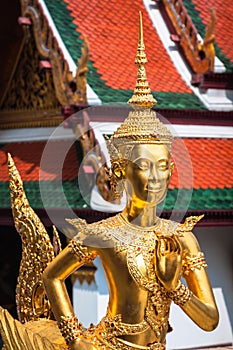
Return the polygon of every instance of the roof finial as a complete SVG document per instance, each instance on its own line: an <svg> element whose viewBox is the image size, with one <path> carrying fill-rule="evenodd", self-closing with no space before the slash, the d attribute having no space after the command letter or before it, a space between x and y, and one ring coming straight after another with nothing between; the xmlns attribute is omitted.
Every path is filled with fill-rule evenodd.
<svg viewBox="0 0 233 350"><path fill-rule="evenodd" d="M146 58L144 41L143 36L143 32L142 15L140 10L139 15L139 36L137 54L136 53L135 63L138 67L138 71L137 75L136 86L134 90L134 94L128 102L130 104L134 106L135 107L140 107L153 108L151 107L157 103L157 102L152 95L149 86L146 76L145 64L147 63L147 58Z"/></svg>

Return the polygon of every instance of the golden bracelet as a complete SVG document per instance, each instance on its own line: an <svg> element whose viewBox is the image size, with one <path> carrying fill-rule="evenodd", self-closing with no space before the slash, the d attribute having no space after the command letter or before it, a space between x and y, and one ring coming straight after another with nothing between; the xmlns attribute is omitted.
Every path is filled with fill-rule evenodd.
<svg viewBox="0 0 233 350"><path fill-rule="evenodd" d="M82 337L82 326L78 321L77 317L74 315L70 315L66 316L62 316L60 317L60 321L58 321L58 326L67 344L80 338L81 335Z"/></svg>
<svg viewBox="0 0 233 350"><path fill-rule="evenodd" d="M179 281L177 286L175 290L168 292L168 294L169 298L173 300L174 303L181 307L182 307L190 300L193 293L183 284Z"/></svg>

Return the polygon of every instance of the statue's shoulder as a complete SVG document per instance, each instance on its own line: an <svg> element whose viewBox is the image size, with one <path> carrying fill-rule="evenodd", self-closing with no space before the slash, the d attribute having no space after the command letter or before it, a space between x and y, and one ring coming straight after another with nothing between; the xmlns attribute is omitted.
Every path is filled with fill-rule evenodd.
<svg viewBox="0 0 233 350"><path fill-rule="evenodd" d="M162 223L157 233L159 236L159 234L163 236L171 236L175 234L175 235L182 236L186 232L191 232L196 224L202 219L204 215L199 215L201 216L193 216L187 217L183 223L176 222L171 220L162 219L161 221Z"/></svg>
<svg viewBox="0 0 233 350"><path fill-rule="evenodd" d="M81 231L85 228L86 228L88 224L87 224L86 220L78 217L74 219L72 219L66 218L66 221L70 224L74 226L77 230L77 231Z"/></svg>
<svg viewBox="0 0 233 350"><path fill-rule="evenodd" d="M187 217L184 222L184 223L178 225L176 229L177 234L181 234L187 232L191 232L196 224L204 217L204 213L203 215L197 216L193 216Z"/></svg>
<svg viewBox="0 0 233 350"><path fill-rule="evenodd" d="M118 215L111 217L95 222L88 224L85 219L78 218L72 219L66 219L66 221L75 227L77 231L77 235L74 238L77 240L82 240L88 236L92 236L93 235L98 236L103 238L107 238L108 234L107 234L110 229L117 225L118 217Z"/></svg>

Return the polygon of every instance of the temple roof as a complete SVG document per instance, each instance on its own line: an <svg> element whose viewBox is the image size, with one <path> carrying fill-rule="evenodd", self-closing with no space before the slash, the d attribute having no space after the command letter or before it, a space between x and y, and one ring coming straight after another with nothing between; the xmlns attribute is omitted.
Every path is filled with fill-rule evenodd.
<svg viewBox="0 0 233 350"><path fill-rule="evenodd" d="M156 97L159 107L184 108L194 109L205 108L199 100L184 81L176 69L162 43L141 0L130 2L126 2L122 0L115 2L98 1L95 5L91 2L85 1L56 1L45 1L45 2L62 39L75 62L80 54L81 47L80 42L83 33L87 37L90 45L90 56L88 80L89 84L104 103L119 102L126 102L131 96L135 86L136 68L133 64L135 57L137 47L138 29L138 11L142 10L143 14L144 32L144 36L148 60L147 69L147 75L151 90L156 93Z"/></svg>
<svg viewBox="0 0 233 350"><path fill-rule="evenodd" d="M233 209L233 181L231 160L233 156L233 139L217 139L188 138L184 139L175 139L172 150L173 157L175 164L175 169L171 180L167 197L164 208L166 210L172 210L176 204L176 210L184 210L188 207L190 211L209 210L224 210ZM66 141L52 141L53 145L50 149L49 162L46 167L43 166L39 185L39 167L46 142L31 142L11 143L6 145L2 145L0 152L0 165L2 170L0 176L1 191L0 198L0 206L3 208L10 208L10 203L7 162L7 152L11 153L14 159L23 180L26 193L30 203L33 208L63 208L63 203L59 201L61 191L64 191L69 203L70 207L74 209L86 208L89 207L82 197L78 188L78 177L79 161L76 154L75 146L72 145L65 159L62 169L62 177L57 175L60 171L59 166L61 159L58 152L66 147ZM40 190L46 191L46 203L42 203ZM177 203L177 195L182 193L182 201ZM187 151L191 159L187 160ZM178 176L177 169L181 175ZM31 151L29 156L28 148ZM68 146L71 144L67 142Z"/></svg>
<svg viewBox="0 0 233 350"><path fill-rule="evenodd" d="M133 63L136 55L138 35L138 11L142 10L143 16L144 38L148 63L146 67L149 84L154 96L158 102L156 108L163 109L166 113L172 110L176 113L185 112L187 124L197 123L202 124L202 113L206 113L206 107L200 97L178 70L168 51L154 26L151 16L145 5L147 1L137 0L130 2L121 0L115 1L106 1L50 0L39 1L35 0L27 0L26 3L35 7L39 14L47 18L48 24L45 24L41 18L40 28L46 27L46 32L49 38L48 42L53 43L53 49L59 50L59 57L65 58L65 73L71 66L67 59L69 54L73 62L73 72L76 68L77 62L81 55L84 34L88 39L90 59L88 65L89 71L87 79L89 85L102 103L126 102L132 95L135 85L137 69ZM176 139L174 145L174 156L181 153L180 142L186 145L193 167L193 179L190 183L190 173L180 181L175 170L171 181L167 199L165 203L165 209L170 210L174 207L178 191L182 191L183 199L191 199L189 206L190 210L224 210L233 208L232 197L233 182L232 177L232 167L229 161L232 157L232 139L208 138L189 137L182 140ZM12 142L1 147L0 154L1 169L0 180L2 191L0 201L2 207L9 208L9 198L6 194L8 183L6 152L11 152L22 176L31 205L35 208L43 208L39 190L39 169L41 156L46 142L26 142L18 143ZM233 50L232 40L231 9L227 0L216 1L182 0L199 33L204 37L205 33L205 27L209 19L209 5L214 7L217 12L216 40L217 44L216 51L219 58L228 70L232 70ZM84 208L88 205L81 197L77 184L78 170L81 159L77 159L74 145L68 155L62 171L62 179L63 187L72 208ZM59 149L58 144L65 146L66 141L62 140L54 143L56 151L51 159L50 168L43 172L42 185L48 195L47 207L63 207L54 193L58 193L57 185L61 178L57 178L57 166L59 159L55 155ZM218 124L216 121L228 120L226 125L230 126L232 119L232 112L225 112L224 119L222 114L212 109L214 113L218 113L215 122L210 114L210 123ZM183 160L187 158L185 154L179 163L179 173L186 174L187 166ZM38 39L33 31L33 22L30 31L34 33L34 42ZM191 120L189 111L197 113ZM151 1L151 7L156 7L156 1ZM184 204L181 203L177 208L183 210Z"/></svg>
<svg viewBox="0 0 233 350"><path fill-rule="evenodd" d="M191 82L192 69L187 68L186 54L182 57L182 49L169 39L169 33L161 36L163 29L161 25L161 9L156 13L157 4L165 1L148 1L137 0L132 3L121 0L114 2L110 1L106 2L102 0L95 4L93 2L72 0L52 1L44 0L50 19L50 23L54 23L61 39L73 61L76 62L81 53L81 45L84 34L88 39L90 57L89 66L89 73L87 79L89 85L102 103L125 102L131 97L135 84L136 69L133 64L136 52L138 32L138 11L142 10L144 27L144 35L148 60L147 69L148 80L151 88L157 100L159 108L200 109L208 108L212 110L221 108L228 110L232 108L231 97L215 93L215 101L200 89L195 89ZM213 5L217 13L216 42L215 47L220 66L228 72L232 72L232 27L229 21L229 16L228 2L224 0L220 7L220 1ZM209 2L182 1L192 19L196 33L204 37L210 18ZM229 86L229 77L222 76L222 80L228 82L224 87ZM219 87L219 77L215 77L216 83ZM177 55L181 55L179 65ZM166 18L162 19L167 27Z"/></svg>
<svg viewBox="0 0 233 350"><path fill-rule="evenodd" d="M33 208L54 207L62 207L60 196L63 189L68 198L72 207L82 207L85 203L80 194L77 184L78 171L79 167L74 144L73 144L62 161L60 155L65 148L70 146L70 141L63 140L61 141L51 141L49 150L48 159L41 167L42 156L46 145L46 141L30 142L13 142L1 147L0 151L1 173L0 177L1 189L1 208L10 208L9 181L7 161L7 153L11 153L17 167L23 180L26 193L30 203ZM45 191L47 199L45 204L42 202L40 191Z"/></svg>
<svg viewBox="0 0 233 350"><path fill-rule="evenodd" d="M80 57L85 36L89 43L89 49L90 59L88 64L89 72L87 78L89 104L100 102L104 103L125 102L129 99L135 86L136 68L133 64L137 48L138 28L138 10L143 12L144 34L148 60L147 69L148 80L152 91L158 102L158 108L186 109L202 109L221 110L221 102L226 110L232 109L232 101L228 94L222 98L223 92L209 95L191 85L191 70L187 69L184 57L177 59L181 52L179 45L171 42L168 38L162 37L160 32L167 26L166 18L162 19L160 11L153 12L163 0L155 1L151 0L128 2L122 0L106 2L102 0L95 3L84 0L58 0L48 1L28 0L21 3L23 17L19 22L25 29L29 27L34 34L37 47L41 58L38 64L43 65L43 69L51 69L57 97L62 106L66 105L70 98L70 87L67 81L67 66L74 74ZM215 33L216 41L215 47L217 56L228 71L232 71L233 49L232 41L231 8L226 0L220 1L178 0L182 3L196 27L195 31L203 37L210 18L209 6L216 9L217 17ZM7 62L10 62L9 53L3 63L3 72L7 71ZM60 65L51 58L54 54L60 60L65 59L65 63ZM39 18L35 24L31 11L33 7ZM15 9L13 18L15 23L19 14L19 8ZM229 85L229 77L221 77L227 81L225 88ZM179 60L183 61L180 67L176 66ZM47 57L41 57L51 51L51 55ZM6 46L3 51L6 56L8 50ZM2 23L6 28L6 23L3 19ZM10 86L6 81L3 86ZM64 82L60 81L63 75ZM10 108L7 103L5 108ZM46 119L43 123L49 123ZM165 27L161 26L164 21ZM22 52L26 50L25 45ZM21 27L18 33L22 32ZM30 25L26 24L29 20Z"/></svg>

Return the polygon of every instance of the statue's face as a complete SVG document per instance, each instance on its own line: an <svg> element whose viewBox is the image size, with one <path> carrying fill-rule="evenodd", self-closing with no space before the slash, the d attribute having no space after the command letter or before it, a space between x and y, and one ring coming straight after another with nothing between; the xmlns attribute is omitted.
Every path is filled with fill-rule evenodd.
<svg viewBox="0 0 233 350"><path fill-rule="evenodd" d="M166 146L162 144L141 144L135 146L132 151L130 158L125 170L125 177L130 182L132 189L132 198L152 204L156 204L162 201L166 194L171 172L170 153Z"/></svg>

